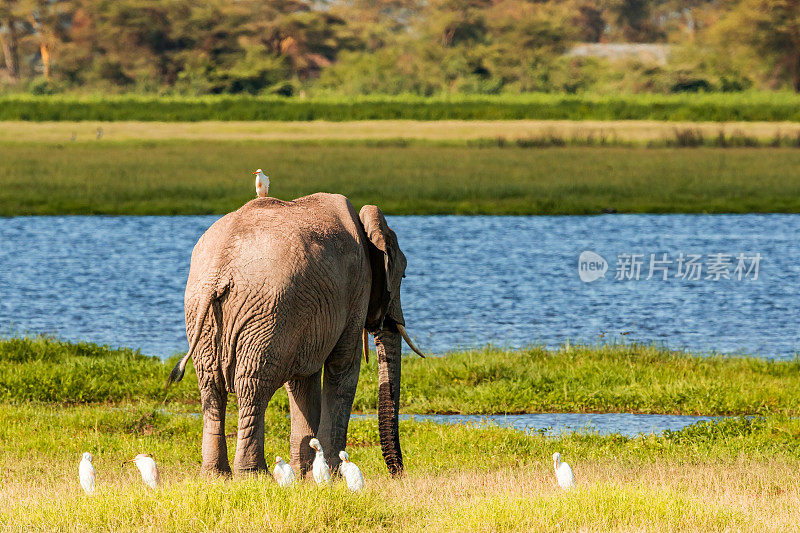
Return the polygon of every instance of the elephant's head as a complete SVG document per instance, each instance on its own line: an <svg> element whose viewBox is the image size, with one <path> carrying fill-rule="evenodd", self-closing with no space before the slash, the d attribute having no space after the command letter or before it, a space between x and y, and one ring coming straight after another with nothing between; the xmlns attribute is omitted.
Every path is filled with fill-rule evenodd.
<svg viewBox="0 0 800 533"><path fill-rule="evenodd" d="M373 205L365 205L359 213L368 241L367 247L372 271L372 284L365 326L365 330L373 334L378 355L379 371L379 394L378 413L380 440L384 458L391 475L399 475L404 471L399 438L398 420L401 372L401 338L405 340L416 353L423 355L413 344L405 331L405 323L401 305L400 288L406 265L406 259L398 244L396 234L388 225L380 209Z"/></svg>

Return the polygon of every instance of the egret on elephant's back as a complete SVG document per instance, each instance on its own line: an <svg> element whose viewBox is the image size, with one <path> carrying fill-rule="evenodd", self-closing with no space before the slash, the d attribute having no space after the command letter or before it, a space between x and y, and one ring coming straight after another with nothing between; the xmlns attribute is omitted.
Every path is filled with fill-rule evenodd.
<svg viewBox="0 0 800 533"><path fill-rule="evenodd" d="M257 197L267 197L268 195L270 182L268 176L264 175L262 169L258 168L253 174L257 177L255 177L255 185Z"/></svg>
<svg viewBox="0 0 800 533"><path fill-rule="evenodd" d="M404 338L419 355L405 329L400 290L407 260L378 206L366 205L358 214L344 195L320 193L287 202L271 198L258 198L216 221L200 238L193 251L185 298L186 327L190 348L170 374L170 382L181 380L189 357L193 358L203 409L202 459L204 471L226 474L230 472L224 426L228 392L235 392L240 410L234 467L237 472L265 470L264 445L264 414L268 401L282 384L288 392L291 418L290 463L302 478L310 469L314 455L308 443L315 437L328 454L329 467L336 468L346 443L348 423L359 375L364 329L374 336L378 360L378 412L380 441L385 462L393 476L404 472L398 429L401 368L401 343Z"/></svg>

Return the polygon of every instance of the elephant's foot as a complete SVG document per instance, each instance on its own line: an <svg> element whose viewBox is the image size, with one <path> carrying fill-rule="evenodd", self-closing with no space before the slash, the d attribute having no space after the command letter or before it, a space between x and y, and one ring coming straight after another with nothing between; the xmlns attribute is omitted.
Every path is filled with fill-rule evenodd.
<svg viewBox="0 0 800 533"><path fill-rule="evenodd" d="M312 474L312 461L306 461L302 462L298 461L291 461L290 465L297 476L298 475L301 479L311 478Z"/></svg>
<svg viewBox="0 0 800 533"><path fill-rule="evenodd" d="M232 472L230 467L227 462L223 465L217 464L206 465L205 463L201 468L201 474L209 477L216 478L221 477L228 478L232 476Z"/></svg>
<svg viewBox="0 0 800 533"><path fill-rule="evenodd" d="M231 475L231 469L228 458L227 445L224 435L218 435L204 434L201 473L211 476L223 476L227 477Z"/></svg>
<svg viewBox="0 0 800 533"><path fill-rule="evenodd" d="M290 464L296 474L303 478L311 475L313 462L315 457L315 450L309 447L309 443L314 436L314 434L298 431L293 423L292 430L292 434L290 440L290 456L291 460ZM304 429L299 423L298 425L300 430Z"/></svg>
<svg viewBox="0 0 800 533"><path fill-rule="evenodd" d="M256 477L269 475L269 470L266 467L262 468L249 468L243 469L235 468L235 477L240 479L245 478Z"/></svg>
<svg viewBox="0 0 800 533"><path fill-rule="evenodd" d="M265 460L262 456L259 461L259 458L247 459L238 458L234 465L234 469L236 476L243 476L248 475L268 472L268 468Z"/></svg>
<svg viewBox="0 0 800 533"><path fill-rule="evenodd" d="M264 475L269 474L269 471L264 461L258 464L235 465L234 469L235 471L235 476L238 478L244 478L253 476Z"/></svg>

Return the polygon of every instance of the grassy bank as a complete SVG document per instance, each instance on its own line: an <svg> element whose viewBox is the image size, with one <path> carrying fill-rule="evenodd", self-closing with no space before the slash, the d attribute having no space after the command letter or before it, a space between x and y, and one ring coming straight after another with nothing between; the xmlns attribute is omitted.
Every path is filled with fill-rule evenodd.
<svg viewBox="0 0 800 533"><path fill-rule="evenodd" d="M783 362L744 357L706 357L633 344L597 347L574 346L555 351L539 348L515 351L487 349L424 359L408 357L403 361L402 413L453 413L476 414L550 412L626 412L719 415L770 414L800 414L800 360ZM74 344L42 338L0 340L0 401L13 403L39 401L68 405L113 402L143 402L155 408L165 397L163 386L173 360L165 364L158 359L144 356L129 350L111 350L90 344ZM368 365L363 363L354 408L358 412L376 412L378 391L377 368L374 356ZM191 364L184 381L170 389L166 407L192 412L199 412L199 394ZM286 412L289 403L281 389L270 404L277 412Z"/></svg>
<svg viewBox="0 0 800 533"><path fill-rule="evenodd" d="M353 421L347 447L368 481L364 494L350 495L339 482L329 491L304 483L293 491L279 490L269 478L210 481L199 476L201 420L179 414L158 414L136 407L85 406L64 408L40 404L0 407L0 438L11 445L0 448L0 527L13 531L241 531L245 530L302 531L432 531L499 530L663 531L792 530L800 518L800 485L795 474L800 464L800 422L779 417L705 424L657 437L628 438L585 434L551 438L499 428L480 429L402 421L400 429L408 475L398 481L390 479L382 462L375 421ZM165 488L156 493L145 490L132 466L123 469L121 462L145 450L155 455ZM576 472L578 489L566 494L555 488L549 456L558 449ZM288 420L273 413L266 422L266 453L287 455ZM95 455L98 495L87 499L77 483L77 461L86 449Z"/></svg>
<svg viewBox="0 0 800 533"><path fill-rule="evenodd" d="M554 94L539 94L490 96L459 96L428 98L414 96L304 99L296 98L229 96L179 97L129 96L47 96L9 95L0 97L0 120L52 121L69 120L139 120L143 121L264 120L295 121L322 120L334 121L402 119L413 120L514 120L521 119L717 121L800 121L800 97L790 93L726 93L665 95L647 94L613 95L570 95Z"/></svg>
<svg viewBox="0 0 800 533"><path fill-rule="evenodd" d="M702 425L663 435L632 438L586 434L551 438L499 428L477 429L464 426L439 426L432 423L401 422L401 432L407 475L398 481L390 479L382 462L375 421L352 421L347 448L368 479L365 493L350 495L339 482L330 490L318 489L309 481L291 491L281 490L265 477L213 481L199 476L201 420L181 414L159 414L140 407L88 406L63 408L49 405L0 405L0 439L14 445L0 449L0 527L13 531L45 530L50 531L372 531L557 530L606 531L789 531L800 520L800 485L795 474L800 465L800 422L776 416L755 420L737 419ZM156 493L145 490L132 466L120 467L122 461L146 450L157 458L164 488ZM288 419L272 411L266 423L266 453L287 456ZM576 471L578 490L565 494L555 487L549 456L558 449ZM93 452L98 473L98 495L87 499L77 483L77 463L83 450ZM235 410L230 413L228 431L235 432ZM229 453L233 454L234 438L229 439Z"/></svg>
<svg viewBox="0 0 800 533"><path fill-rule="evenodd" d="M389 214L596 214L606 211L637 213L693 213L800 212L800 150L785 148L712 148L651 150L631 148L522 148L518 147L311 145L213 141L133 142L122 143L0 144L0 216L51 214L125 214L129 215L220 214L234 210L253 197L252 170L262 166L272 178L271 195L287 200L318 191L341 192L357 205L376 203Z"/></svg>
<svg viewBox="0 0 800 533"><path fill-rule="evenodd" d="M0 478L0 529L15 531L251 531L423 531L503 530L659 531L792 530L800 520L800 420L786 416L796 413L797 363L772 363L750 358L703 358L638 346L546 350L468 352L437 358L404 360L403 410L425 411L424 405L459 405L467 412L479 412L487 397L498 405L519 395L536 399L527 407L564 410L635 410L643 405L687 405L687 412L732 412L726 405L765 414L764 418L735 418L693 426L677 432L633 438L582 433L553 438L495 427L479 428L402 420L401 432L407 476L392 481L382 463L376 419L353 419L348 434L348 449L369 483L364 494L349 494L339 482L327 491L307 483L286 492L265 477L213 481L199 476L201 429L195 379L191 369L163 406L161 386L169 366L135 352L35 338L0 341ZM265 454L288 456L286 400L280 392L267 409ZM133 466L121 467L121 462L145 451L155 455L165 487L160 492L145 491ZM575 469L579 488L566 494L555 487L549 455L559 450ZM77 483L77 464L83 451L94 453L98 495L86 498ZM373 363L363 368L357 400L366 411L374 408L376 367ZM229 454L233 457L238 410L232 400L228 415Z"/></svg>

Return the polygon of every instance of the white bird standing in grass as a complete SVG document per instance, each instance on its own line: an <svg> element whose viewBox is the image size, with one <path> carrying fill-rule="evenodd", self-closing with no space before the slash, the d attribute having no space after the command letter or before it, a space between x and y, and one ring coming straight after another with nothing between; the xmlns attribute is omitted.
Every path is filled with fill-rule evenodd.
<svg viewBox="0 0 800 533"><path fill-rule="evenodd" d="M87 494L92 495L95 490L96 472L92 462L93 458L91 453L85 452L82 456L79 466L79 475L80 483L83 489Z"/></svg>
<svg viewBox="0 0 800 533"><path fill-rule="evenodd" d="M330 469L325 459L321 445L318 439L312 438L309 444L310 447L316 450L316 456L313 462L312 467L313 478L318 485L330 483L331 477Z"/></svg>
<svg viewBox="0 0 800 533"><path fill-rule="evenodd" d="M277 482L279 486L284 487L289 486L295 481L295 474L291 466L284 461L280 456L276 456L275 461L275 467L273 472L273 476Z"/></svg>
<svg viewBox="0 0 800 533"><path fill-rule="evenodd" d="M362 491L365 485L363 476L358 466L353 463L349 460L349 455L344 451L340 451L339 456L342 461L342 465L340 466L340 470L346 482L349 489L353 492Z"/></svg>
<svg viewBox="0 0 800 533"><path fill-rule="evenodd" d="M143 482L153 489L158 489L160 485L160 476L155 462L153 458L150 454L139 454L134 459L124 462L127 463L134 462L141 474Z"/></svg>
<svg viewBox="0 0 800 533"><path fill-rule="evenodd" d="M253 173L255 176L255 185L257 197L267 197L270 183L269 181L269 177L262 173L262 169L258 169Z"/></svg>
<svg viewBox="0 0 800 533"><path fill-rule="evenodd" d="M565 462L561 462L561 454L557 452L553 454L554 467L558 484L563 490L569 490L574 487L575 483L574 475L570 465Z"/></svg>

